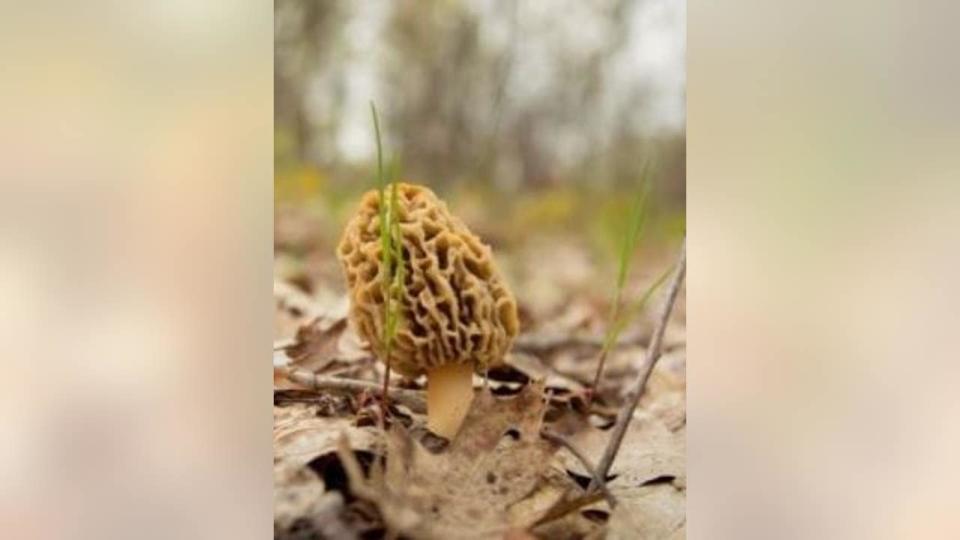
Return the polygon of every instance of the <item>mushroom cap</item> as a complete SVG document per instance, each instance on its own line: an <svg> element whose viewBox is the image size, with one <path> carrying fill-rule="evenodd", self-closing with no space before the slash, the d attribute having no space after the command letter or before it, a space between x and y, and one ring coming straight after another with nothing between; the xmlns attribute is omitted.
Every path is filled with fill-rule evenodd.
<svg viewBox="0 0 960 540"><path fill-rule="evenodd" d="M401 232L404 270L404 285L399 296L400 320L391 350L391 367L406 376L413 377L447 363L472 362L476 371L501 363L518 331L519 326L516 303L494 263L491 250L458 219L432 191L422 186L400 183L387 187L385 196L389 202L392 191L396 185L399 228ZM363 196L359 210L349 222L337 251L350 291L350 319L360 336L381 353L386 349L381 339L385 322L384 271L381 255L379 193L374 189Z"/></svg>

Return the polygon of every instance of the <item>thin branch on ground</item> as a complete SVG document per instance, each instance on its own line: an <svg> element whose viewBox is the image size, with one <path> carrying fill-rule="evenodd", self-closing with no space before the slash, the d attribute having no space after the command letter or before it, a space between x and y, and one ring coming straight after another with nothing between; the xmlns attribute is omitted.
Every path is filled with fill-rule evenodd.
<svg viewBox="0 0 960 540"><path fill-rule="evenodd" d="M587 408L589 409L592 405L596 394L599 390L602 376L607 358L611 349L609 346L604 346L601 350L598 360L598 366L587 394Z"/></svg>
<svg viewBox="0 0 960 540"><path fill-rule="evenodd" d="M602 479L607 476L616 457L630 422L638 405L650 375L660 357L664 333L685 275L686 265L686 244L684 239L680 252L674 275L670 283L667 296L662 306L651 342L646 354L644 364L626 399L626 403L619 413L609 441L597 469L597 473ZM590 483L589 491L596 490L599 486L595 480Z"/></svg>
<svg viewBox="0 0 960 540"><path fill-rule="evenodd" d="M598 483L600 491L612 509L619 502L608 489L602 477L600 477L596 469L584 453L564 437L558 434L545 429L541 431L541 436L547 440L563 447L570 451L586 470L591 477L593 481Z"/></svg>
<svg viewBox="0 0 960 540"><path fill-rule="evenodd" d="M291 381L319 391L334 391L355 393L360 392L380 393L382 386L376 383L353 379L339 378L316 374L305 370L293 368L281 368L281 372ZM391 399L407 407L414 412L421 413L426 412L426 401L424 392L416 390L390 387L389 392Z"/></svg>

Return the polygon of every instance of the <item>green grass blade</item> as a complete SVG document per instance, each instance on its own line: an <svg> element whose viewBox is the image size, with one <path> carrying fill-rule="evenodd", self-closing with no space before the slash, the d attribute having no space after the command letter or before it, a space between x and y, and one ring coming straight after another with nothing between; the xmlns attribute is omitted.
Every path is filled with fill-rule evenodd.
<svg viewBox="0 0 960 540"><path fill-rule="evenodd" d="M389 358L402 314L400 310L400 298L403 293L404 273L405 269L403 260L402 239L399 221L399 195L397 183L394 181L398 170L398 161L393 159L385 172L384 165L382 139L378 114L375 104L371 101L370 105L377 146L377 176L379 229L381 248L381 265L383 269L382 286L384 297L384 322L381 339L385 350L384 354Z"/></svg>
<svg viewBox="0 0 960 540"><path fill-rule="evenodd" d="M396 336L396 330L400 322L400 298L403 294L404 276L405 267L402 249L402 238L400 226L398 191L399 185L395 182L395 178L391 178L391 190L388 215L389 215L388 223L390 231L391 246L392 252L391 256L394 264L391 274L391 295L397 295L391 301L392 308L389 313L388 337L391 341ZM391 174L395 168L391 167Z"/></svg>
<svg viewBox="0 0 960 540"><path fill-rule="evenodd" d="M375 131L375 136L377 148L378 178L378 186L382 194L385 187L383 171L382 146L381 137L378 114L376 107L372 100L370 103L371 112Z"/></svg>
<svg viewBox="0 0 960 540"><path fill-rule="evenodd" d="M634 318L640 314L653 294L660 288L673 271L673 266L670 266L646 289L642 296L625 310L622 317L612 325L612 331L608 333L604 343L603 348L608 351L615 345L621 333L630 323Z"/></svg>
<svg viewBox="0 0 960 540"><path fill-rule="evenodd" d="M642 233L646 219L647 200L650 192L651 162L647 161L642 168L640 190L631 210L620 254L616 285L603 344L598 357L597 367L592 388L595 392L601 380L606 359L611 349L618 339L621 332L627 325L632 316L625 317L621 316L623 291L626 283L634 253ZM656 287L651 287L644 295L640 302L641 307ZM657 286L663 281L658 279Z"/></svg>
<svg viewBox="0 0 960 540"><path fill-rule="evenodd" d="M632 256L642 233L646 220L646 209L650 188L649 172L650 166L648 162L644 167L641 179L641 186L639 194L631 210L630 218L620 255L617 284L618 291L624 287L632 260Z"/></svg>
<svg viewBox="0 0 960 540"><path fill-rule="evenodd" d="M634 254L646 222L646 211L650 188L650 163L648 160L643 168L639 193L632 207L620 254L616 286L608 322L608 328L605 342L616 339L611 337L617 327L621 312L623 290L625 286Z"/></svg>
<svg viewBox="0 0 960 540"><path fill-rule="evenodd" d="M386 180L384 175L382 141L378 114L375 104L371 100L370 105L375 134L377 150L377 177L379 229L381 248L381 266L383 270L381 285L384 297L384 324L381 339L388 357L392 340L391 323L392 301L392 294L391 287L393 271L393 264L392 257L394 250L392 244L389 209L386 203Z"/></svg>

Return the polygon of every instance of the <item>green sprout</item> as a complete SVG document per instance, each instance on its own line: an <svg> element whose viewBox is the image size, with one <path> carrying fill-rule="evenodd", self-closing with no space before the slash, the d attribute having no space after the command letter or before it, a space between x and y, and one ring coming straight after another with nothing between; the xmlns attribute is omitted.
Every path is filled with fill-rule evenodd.
<svg viewBox="0 0 960 540"><path fill-rule="evenodd" d="M389 169L389 174L385 174L383 162L383 153L378 112L372 100L370 104L377 145L377 184L379 196L379 229L381 245L382 287L385 309L385 321L382 329L381 340L386 367L383 391L383 399L386 403L391 367L392 348L402 315L400 309L404 283L404 264L402 246L402 238L399 219L398 185L391 181L390 188L389 203L386 203L388 179L392 180L396 176L397 162L393 160Z"/></svg>
<svg viewBox="0 0 960 540"><path fill-rule="evenodd" d="M651 284L640 298L629 307L623 307L623 295L633 256L643 232L647 216L647 203L651 186L651 166L649 160L643 168L639 193L630 213L628 225L620 253L617 279L609 316L608 326L599 355L597 368L589 396L591 401L598 388L603 372L606 360L610 352L616 344L622 331L626 328L636 315L640 313L657 288L661 286L671 272L669 268Z"/></svg>

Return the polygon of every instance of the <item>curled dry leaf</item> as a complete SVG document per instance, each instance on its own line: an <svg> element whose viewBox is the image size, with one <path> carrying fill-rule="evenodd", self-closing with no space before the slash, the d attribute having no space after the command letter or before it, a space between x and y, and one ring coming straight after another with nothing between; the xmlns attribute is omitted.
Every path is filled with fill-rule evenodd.
<svg viewBox="0 0 960 540"><path fill-rule="evenodd" d="M416 538L501 538L510 530L521 530L531 525L564 494L563 478L551 475L547 465L555 449L539 437L544 409L543 383L532 383L512 399L499 399L484 390L474 401L460 433L445 450L435 454L426 449L403 429L396 426L388 433L385 471L373 466L370 479L363 478L356 467L347 466L348 475L352 469L351 488L357 496L369 498L378 505L385 521L394 532ZM352 456L341 448L341 459L348 463Z"/></svg>
<svg viewBox="0 0 960 540"><path fill-rule="evenodd" d="M293 404L288 407L274 407L274 462L286 462L296 465L304 465L316 458L326 454L336 452L341 434L347 437L351 446L355 450L371 451L378 446L380 438L376 429L372 427L356 427L349 418L317 416L317 405Z"/></svg>

